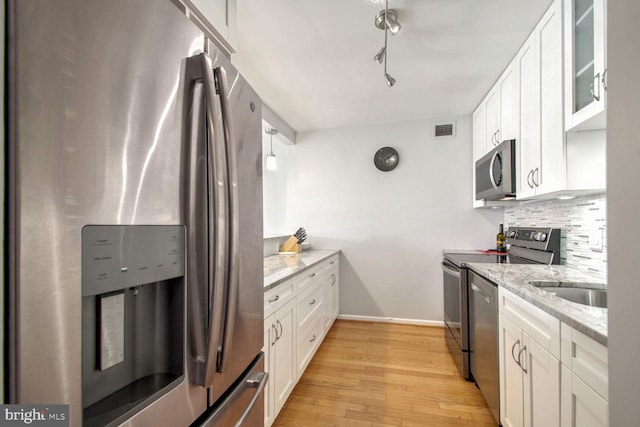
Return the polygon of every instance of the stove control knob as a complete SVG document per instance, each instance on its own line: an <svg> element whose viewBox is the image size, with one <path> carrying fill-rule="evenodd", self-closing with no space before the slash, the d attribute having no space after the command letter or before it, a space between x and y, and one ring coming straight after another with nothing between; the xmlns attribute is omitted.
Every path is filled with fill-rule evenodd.
<svg viewBox="0 0 640 427"><path fill-rule="evenodd" d="M547 234L545 233L540 233L539 237L539 241L541 242L545 242L547 238Z"/></svg>
<svg viewBox="0 0 640 427"><path fill-rule="evenodd" d="M511 238L515 238L516 236L516 231L510 231L509 234L509 236L507 237Z"/></svg>
<svg viewBox="0 0 640 427"><path fill-rule="evenodd" d="M541 233L540 232L536 232L532 234L532 240L539 241L540 241L540 237Z"/></svg>

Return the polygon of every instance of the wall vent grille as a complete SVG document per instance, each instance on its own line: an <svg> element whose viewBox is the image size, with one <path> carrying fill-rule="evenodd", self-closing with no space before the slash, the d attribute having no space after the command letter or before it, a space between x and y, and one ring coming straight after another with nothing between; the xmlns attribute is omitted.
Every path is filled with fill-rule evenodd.
<svg viewBox="0 0 640 427"><path fill-rule="evenodd" d="M445 123L435 123L433 127L434 127L433 134L434 138L438 138L455 137L455 122L447 122Z"/></svg>

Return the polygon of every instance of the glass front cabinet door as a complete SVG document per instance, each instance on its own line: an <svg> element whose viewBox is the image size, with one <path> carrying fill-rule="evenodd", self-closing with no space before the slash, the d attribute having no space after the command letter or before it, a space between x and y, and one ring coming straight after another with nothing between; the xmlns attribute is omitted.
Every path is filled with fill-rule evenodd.
<svg viewBox="0 0 640 427"><path fill-rule="evenodd" d="M565 71L566 79L565 86L566 130L602 129L606 127L606 41L606 0L565 0Z"/></svg>

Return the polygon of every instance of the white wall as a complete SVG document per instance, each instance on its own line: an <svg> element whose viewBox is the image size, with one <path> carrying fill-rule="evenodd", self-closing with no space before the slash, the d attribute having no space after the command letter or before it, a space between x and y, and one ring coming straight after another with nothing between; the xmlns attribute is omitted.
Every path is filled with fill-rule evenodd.
<svg viewBox="0 0 640 427"><path fill-rule="evenodd" d="M273 150L276 156L277 162L277 170L266 170L266 157L270 150L270 136L263 132L263 218L264 236L272 236L284 234L293 234L286 227L287 183L286 172L290 147L281 142L277 135L273 139Z"/></svg>
<svg viewBox="0 0 640 427"><path fill-rule="evenodd" d="M471 177L471 116L457 117L457 138L433 140L432 122L426 121L401 123L389 125L298 133L296 145L290 149L288 181L288 223L291 230L299 226L305 226L313 247L342 249L341 268L340 314L437 321L442 321L443 315L441 258L443 248L487 248L495 246L495 236L503 214L502 210L472 210ZM374 153L382 146L394 146L400 154L399 166L391 172L380 172L373 165Z"/></svg>
<svg viewBox="0 0 640 427"><path fill-rule="evenodd" d="M640 38L640 2L636 0L608 0L608 90L607 133L608 182L609 292L609 369L610 427L638 425L638 405L640 393L640 366L637 361L640 350L640 335L637 330L640 319L638 312L640 300L640 228L637 223L640 216L640 113L640 50L637 45Z"/></svg>

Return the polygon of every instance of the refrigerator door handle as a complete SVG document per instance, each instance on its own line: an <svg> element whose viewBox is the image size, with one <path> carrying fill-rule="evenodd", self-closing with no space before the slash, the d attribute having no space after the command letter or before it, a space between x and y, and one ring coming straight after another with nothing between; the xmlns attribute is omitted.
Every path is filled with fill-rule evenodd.
<svg viewBox="0 0 640 427"><path fill-rule="evenodd" d="M241 427L261 397L263 399L263 392L268 380L268 372L256 372L254 369L258 366L258 362L265 356L261 353L235 388L220 404L213 412L213 413L199 424L200 427L214 427L226 414L227 410L243 396L248 389L255 389L250 401L246 405L242 413L233 425L235 427Z"/></svg>
<svg viewBox="0 0 640 427"><path fill-rule="evenodd" d="M188 289L187 293L188 309L188 324L191 359L195 370L192 376L197 384L204 385L204 372L206 357L206 335L208 304L208 241L199 230L207 228L208 218L205 208L208 195L206 181L206 168L201 167L206 153L204 127L204 120L203 85L201 81L195 81L188 90L188 101L184 104L190 109L185 119L189 121L187 160L188 164L187 172L184 177L186 183L184 188L186 203L186 210L184 215L187 235L187 276Z"/></svg>
<svg viewBox="0 0 640 427"><path fill-rule="evenodd" d="M226 355L230 354L231 343L233 338L238 294L239 278L239 214L238 173L234 132L231 122L232 118L230 113L231 109L229 105L230 87L225 70L217 67L214 71L219 96L227 157L229 208L229 249L230 257L227 296L226 317L224 325L223 344L218 356L218 372L224 372L227 359Z"/></svg>
<svg viewBox="0 0 640 427"><path fill-rule="evenodd" d="M210 140L207 161L211 172L208 176L210 224L208 228L209 250L210 254L209 265L209 274L210 290L209 301L210 315L207 333L208 344L204 370L204 377L200 384L207 387L212 385L214 376L219 369L224 331L224 322L227 305L227 286L229 274L228 266L229 230L229 203L227 157L223 126L220 124L221 108L215 82L211 59L203 53L195 57L199 60L206 101L207 123L208 134Z"/></svg>

